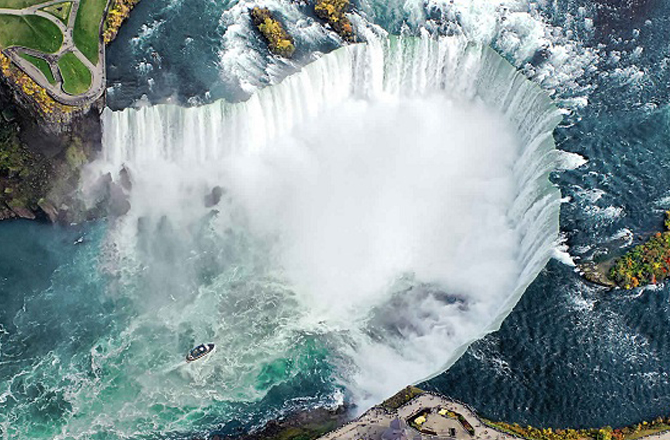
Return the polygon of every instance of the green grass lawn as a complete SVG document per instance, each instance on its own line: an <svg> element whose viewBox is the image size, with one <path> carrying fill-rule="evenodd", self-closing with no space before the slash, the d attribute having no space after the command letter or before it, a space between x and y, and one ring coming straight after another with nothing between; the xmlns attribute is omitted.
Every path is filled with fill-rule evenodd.
<svg viewBox="0 0 670 440"><path fill-rule="evenodd" d="M48 63L43 59L35 57L25 53L21 53L20 56L34 65L43 73L49 82L49 83L53 84L57 83L55 79Z"/></svg>
<svg viewBox="0 0 670 440"><path fill-rule="evenodd" d="M107 0L81 0L76 19L73 33L74 43L85 56L94 64L98 63L100 32L100 27L107 2Z"/></svg>
<svg viewBox="0 0 670 440"><path fill-rule="evenodd" d="M63 89L67 94L76 95L86 92L91 87L91 73L88 69L73 53L69 52L64 55L59 59L58 64L59 69L63 78Z"/></svg>
<svg viewBox="0 0 670 440"><path fill-rule="evenodd" d="M47 53L53 53L59 50L62 44L63 36L58 27L47 19L33 15L25 16L0 15L0 48L5 48L13 46L21 46Z"/></svg>
<svg viewBox="0 0 670 440"><path fill-rule="evenodd" d="M31 6L43 3L48 0L0 0L0 8L16 9L20 9Z"/></svg>
<svg viewBox="0 0 670 440"><path fill-rule="evenodd" d="M67 25L68 19L72 6L72 2L62 2L42 8L42 10L53 15L66 25Z"/></svg>

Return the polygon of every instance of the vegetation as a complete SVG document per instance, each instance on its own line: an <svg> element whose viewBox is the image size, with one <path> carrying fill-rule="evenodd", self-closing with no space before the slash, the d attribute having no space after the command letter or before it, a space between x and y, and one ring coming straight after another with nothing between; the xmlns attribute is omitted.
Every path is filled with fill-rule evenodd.
<svg viewBox="0 0 670 440"><path fill-rule="evenodd" d="M47 94L45 89L41 87L31 78L12 63L8 57L0 53L0 71L10 84L32 99L42 117L49 121L59 123L64 122L75 109L74 107L64 105L57 102Z"/></svg>
<svg viewBox="0 0 670 440"><path fill-rule="evenodd" d="M98 63L99 57L100 28L106 6L107 0L81 0L77 14L73 32L73 36L74 42L78 49L95 65Z"/></svg>
<svg viewBox="0 0 670 440"><path fill-rule="evenodd" d="M0 15L0 48L6 48L14 46L21 46L47 53L55 53L60 49L63 40L63 36L59 28L47 19L42 17L31 15L24 16Z"/></svg>
<svg viewBox="0 0 670 440"><path fill-rule="evenodd" d="M77 95L85 92L91 87L91 73L87 67L78 59L74 53L68 52L61 57L57 63L63 79L63 83L62 87L65 92L72 95Z"/></svg>
<svg viewBox="0 0 670 440"><path fill-rule="evenodd" d="M114 40L122 24L130 15L131 10L135 7L139 0L115 0L109 10L105 22L103 36L104 43L107 44Z"/></svg>
<svg viewBox="0 0 670 440"><path fill-rule="evenodd" d="M57 18L62 22L67 25L68 20L71 10L72 6L72 2L62 2L64 3L59 3L44 7L42 10L46 12L51 14Z"/></svg>
<svg viewBox="0 0 670 440"><path fill-rule="evenodd" d="M30 55L26 53L21 53L20 56L34 65L41 71L46 78L50 84L55 84L56 82L50 67L49 63L43 59Z"/></svg>
<svg viewBox="0 0 670 440"><path fill-rule="evenodd" d="M660 417L651 422L643 422L633 426L613 430L610 426L598 429L583 429L579 430L571 429L556 429L546 428L542 429L529 426L523 427L517 424L510 424L502 422L493 422L483 419L482 420L485 424L497 430L502 431L531 440L634 440L641 437L665 431L670 430L670 418L664 418Z"/></svg>
<svg viewBox="0 0 670 440"><path fill-rule="evenodd" d="M263 36L266 41L271 52L278 55L290 58L296 50L292 39L283 26L272 14L268 9L256 7L251 10L250 14L254 25Z"/></svg>
<svg viewBox="0 0 670 440"><path fill-rule="evenodd" d="M45 2L45 0L0 0L0 7L10 9L22 9L31 6L40 4Z"/></svg>
<svg viewBox="0 0 670 440"><path fill-rule="evenodd" d="M17 127L15 123L7 121L0 116L0 219L17 216L33 218L32 212L37 209L40 196L45 192L46 184L50 169L43 157L31 152L22 144L17 135Z"/></svg>
<svg viewBox="0 0 670 440"><path fill-rule="evenodd" d="M334 31L338 33L342 39L348 42L355 42L355 35L350 21L345 14L348 10L350 6L349 0L316 0L315 9L315 14L320 18L326 21L332 27Z"/></svg>
<svg viewBox="0 0 670 440"><path fill-rule="evenodd" d="M665 226L667 231L657 233L653 236L645 243L635 247L616 261L610 271L609 276L611 280L621 287L627 289L635 288L641 285L653 284L664 280L668 277L670 270L670 210L666 214Z"/></svg>
<svg viewBox="0 0 670 440"><path fill-rule="evenodd" d="M408 386L391 397L382 403L381 406L387 409L392 411L397 409L417 396L422 394L425 392L419 388L412 386Z"/></svg>
<svg viewBox="0 0 670 440"><path fill-rule="evenodd" d="M464 429L470 433L470 435L474 436L475 435L475 431L473 426L468 422L462 414L451 411L446 411L444 415L447 417L453 418L457 419Z"/></svg>

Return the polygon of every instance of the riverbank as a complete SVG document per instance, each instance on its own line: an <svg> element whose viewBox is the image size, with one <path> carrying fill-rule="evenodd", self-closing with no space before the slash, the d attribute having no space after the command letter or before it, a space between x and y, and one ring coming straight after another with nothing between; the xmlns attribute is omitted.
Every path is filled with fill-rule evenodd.
<svg viewBox="0 0 670 440"><path fill-rule="evenodd" d="M0 119L0 220L18 218L68 222L79 220L78 215L74 213L79 209L75 193L78 187L79 173L82 166L89 161L100 148L101 136L101 128L97 110L77 114L57 129L37 115L34 107L27 102L21 102L15 91L10 87L0 81L0 106L3 110Z"/></svg>
<svg viewBox="0 0 670 440"><path fill-rule="evenodd" d="M257 432L238 437L212 435L211 440L230 438L237 440L380 440L384 438L424 440L446 439L469 440L635 440L643 437L652 440L670 440L670 418L660 417L650 422L644 421L632 426L618 428L606 427L587 429L569 429L537 428L487 420L466 404L436 393L429 392L410 386L378 405L374 406L355 419L347 421L341 415L347 413L342 408L337 411L318 409L291 417L283 421L273 421ZM322 434L328 427L332 427L334 423L338 424L336 428ZM395 419L394 429L390 428Z"/></svg>

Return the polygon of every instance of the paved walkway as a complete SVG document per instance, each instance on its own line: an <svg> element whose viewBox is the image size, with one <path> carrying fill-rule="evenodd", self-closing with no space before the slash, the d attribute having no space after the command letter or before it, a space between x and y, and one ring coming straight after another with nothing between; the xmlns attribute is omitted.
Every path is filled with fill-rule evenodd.
<svg viewBox="0 0 670 440"><path fill-rule="evenodd" d="M102 28L106 11L100 24L99 41L99 53L98 62L95 66L76 46L73 39L73 32L80 0L71 0L72 5L67 25L53 15L41 10L42 8L63 2L63 0L51 0L39 4L20 9L14 9L0 8L0 14L24 16L29 15L35 15L47 19L59 28L63 36L63 42L59 50L53 54L47 54L27 48L18 46L7 48L3 52L39 85L44 88L51 97L63 104L75 106L83 106L91 103L98 99L104 92L106 84L105 55L105 46L102 40ZM57 65L58 60L63 54L71 52L91 71L91 87L85 92L78 95L71 95L62 89L63 80ZM56 80L56 84L51 84L37 67L20 56L21 52L44 59L50 66L53 75ZM106 3L108 8L111 0Z"/></svg>
<svg viewBox="0 0 670 440"><path fill-rule="evenodd" d="M420 413L430 412L422 426L422 430L431 431L435 434L422 433L410 427L406 428L409 440L524 440L519 437L491 428L484 424L473 410L462 404L448 399L439 395L426 393L418 396L406 403L395 411L390 411L380 407L373 407L358 418L338 429L323 436L319 440L381 440L383 434L396 417L406 423ZM444 409L462 415L474 430L474 435L470 434L458 420L440 415L439 411ZM670 430L640 438L646 440L670 440Z"/></svg>
<svg viewBox="0 0 670 440"><path fill-rule="evenodd" d="M318 440L381 440L382 435L393 419L398 418L406 422L421 412L429 410L430 414L422 426L426 430L432 431L436 434L421 433L413 428L407 428L410 440L419 437L423 440L451 439L462 440L520 440L515 436L495 430L483 424L476 414L471 410L463 405L440 396L427 393L418 396L399 408L395 411L389 411L380 407L374 407L355 420L337 430L329 433ZM442 408L460 414L474 429L474 436L469 433L458 420L437 414ZM653 440L670 440L669 438Z"/></svg>

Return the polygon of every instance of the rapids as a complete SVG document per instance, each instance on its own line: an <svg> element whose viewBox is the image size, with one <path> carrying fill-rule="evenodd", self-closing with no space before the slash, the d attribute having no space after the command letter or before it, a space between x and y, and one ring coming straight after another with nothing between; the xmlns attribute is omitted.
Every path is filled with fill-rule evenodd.
<svg viewBox="0 0 670 440"><path fill-rule="evenodd" d="M561 117L547 95L492 50L456 37L374 38L369 43L338 49L272 87L262 89L245 102L232 104L222 100L192 109L168 104L104 112L103 157L89 168L90 180L110 171L118 182L124 166L131 174L130 212L110 226L108 270L120 278L119 294L132 298L140 315L159 313L161 326L129 330L140 343L145 332L162 334L163 343L145 354L159 358L185 350L199 334L226 348L226 354L197 376L215 385L218 398L259 399L280 377L258 387L259 368L287 357L304 335L312 335L334 369L334 376L362 409L405 385L440 373L458 358L471 342L496 329L551 256L558 236L559 190L547 180L558 160L551 133ZM214 210L203 202L216 186L224 194ZM286 374L299 374L299 361ZM181 386L190 386L191 379L181 378Z"/></svg>
<svg viewBox="0 0 670 440"><path fill-rule="evenodd" d="M667 192L668 134L668 5L663 2L549 2L542 0L358 0L351 18L359 34L371 44L332 51L342 43L315 20L305 2L270 0L262 2L280 15L299 47L293 62L270 57L245 15L256 0L172 0L140 3L108 51L108 106L105 115L105 154L89 170L91 180L108 171L119 181L123 164L132 175L131 212L118 219L61 227L25 222L0 224L0 439L189 439L250 429L293 410L353 401L362 407L406 384L442 372L472 340L479 338L449 370L422 384L466 401L491 418L551 427L619 425L668 414L668 288L610 293L584 283L572 267L553 261L539 271L552 253L568 264L630 243L634 236L656 230L670 199ZM560 116L543 93L485 46L495 50L554 98L565 118L554 132L561 149L587 156L589 161L554 151L550 134ZM205 339L223 348L204 364L184 365L185 352ZM556 252L559 193L546 179L551 168L583 165L580 169L551 174L562 193L560 254ZM216 185L226 190L215 207L213 194ZM539 276L508 314L538 270ZM435 42L426 33L452 36ZM386 39L386 31L407 37Z"/></svg>

